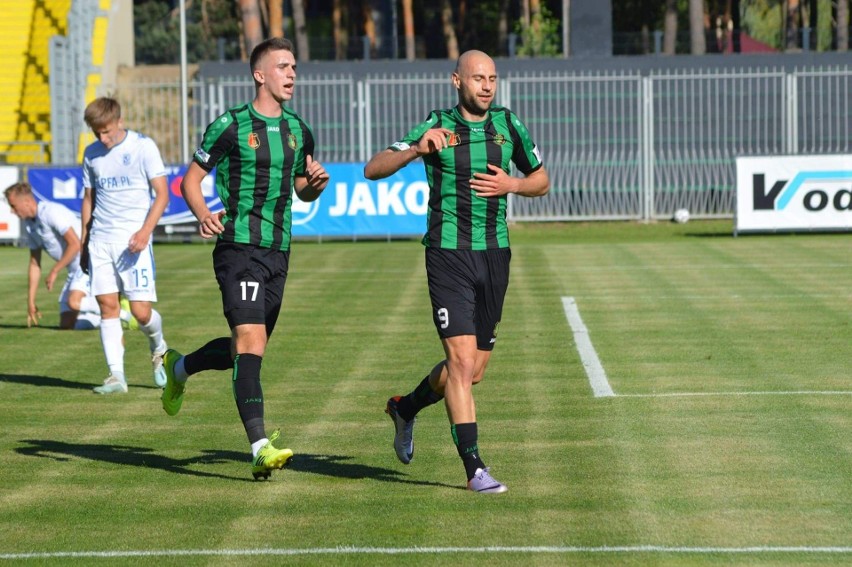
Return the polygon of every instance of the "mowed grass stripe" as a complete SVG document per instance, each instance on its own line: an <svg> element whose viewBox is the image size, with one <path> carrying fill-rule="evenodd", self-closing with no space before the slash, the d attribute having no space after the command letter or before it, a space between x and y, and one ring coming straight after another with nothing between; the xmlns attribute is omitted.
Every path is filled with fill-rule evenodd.
<svg viewBox="0 0 852 567"><path fill-rule="evenodd" d="M421 246L415 242L296 244L283 313L263 366L270 428L279 426L300 459L265 483L250 481L247 443L232 402L228 372L208 372L193 378L184 408L175 419L165 416L148 384L150 368L141 334L128 335L128 363L134 367L132 390L125 398L102 398L88 393L104 369L97 335L20 329L25 313L23 280L0 279L0 337L4 374L0 381L0 458L6 488L0 501L0 552L157 552L173 550L228 550L419 549L443 546L456 552L407 555L410 563L454 565L473 558L493 564L610 564L614 560L638 564L702 565L723 560L721 549L753 549L753 555L737 555L737 563L794 565L836 562L838 557L807 551L848 545L852 514L846 481L851 451L848 396L719 396L592 399L559 302L562 295L576 295L596 346L609 340L609 356L632 371L626 385L645 394L658 379L655 357L671 376L661 394L697 384L710 394L733 384L752 392L781 371L793 390L829 380L834 368L844 368L844 351L825 347L818 363L793 353L783 342L753 343L761 334L744 325L729 325L730 340L753 361L753 371L729 376L719 369L738 367L736 356L706 359L682 356L671 345L694 349L708 320L719 334L729 321L742 322L744 306L763 312L753 325L780 326L785 315L764 307L768 297L801 297L788 316L790 326L818 330L822 310L807 311L807 298L837 293L837 279L849 280L841 238L817 235L791 239L803 248L790 247L786 237L710 237L718 223L642 226L609 222L600 226L525 225L514 233L513 277L492 367L476 394L480 407L483 456L511 491L494 499L463 492L463 474L441 405L424 410L417 422L415 463L399 465L390 446L392 425L381 411L387 395L409 391L442 355L429 315ZM184 350L227 331L213 275L193 273L210 265L208 246L156 247L167 340ZM337 554L336 559L352 565L398 564L398 555ZM233 564L233 556L181 556L187 565ZM647 344L634 365L618 341L625 337ZM0 265L26 260L26 251L0 249ZM831 328L851 309L847 292L827 326ZM49 321L55 321L55 294L45 293L41 302ZM647 310L671 304L675 326ZM536 552L531 548L580 549L587 547L621 552ZM764 291L758 270L770 270L779 282ZM797 269L773 273L785 256L796 256ZM630 266L615 261L625 250L637 259ZM584 303L609 325L592 324ZM292 556L287 562L310 565L313 556ZM760 259L752 258L745 241L761 248ZM689 555L642 549L699 550ZM800 550L773 554L771 549L793 545ZM654 323L652 342L642 330ZM63 561L88 565L91 557ZM819 288L818 273L831 283Z"/></svg>
<svg viewBox="0 0 852 567"><path fill-rule="evenodd" d="M786 244L779 250L772 250L767 239L753 243L748 253L775 257L778 263L777 269L743 270L740 277L728 284L736 289L745 289L751 294L763 290L771 297L762 300L758 297L748 302L731 303L729 307L722 305L717 313L733 313L734 317L727 320L734 334L748 334L752 340L742 342L752 348L755 368L760 368L766 382L766 389L793 390L797 389L826 390L844 389L844 373L833 361L832 353L846 342L843 336L848 334L852 303L846 302L845 308L836 302L825 300L836 286L837 278L827 277L837 270L799 269L798 265L820 248L813 246L802 247ZM713 250L725 259L734 262L743 258L739 247L725 248L718 246ZM756 371L749 374L752 381L761 375ZM821 292L818 297L810 296L813 291ZM766 357L766 350L776 354ZM781 301L771 295L784 296ZM712 305L708 305L708 311L716 308Z"/></svg>
<svg viewBox="0 0 852 567"><path fill-rule="evenodd" d="M498 337L486 378L475 390L478 418L482 432L480 445L485 462L493 466L495 476L508 485L513 503L526 527L523 533L508 534L506 541L522 546L525 538L552 540L572 531L573 513L569 519L559 511L566 507L575 510L579 485L575 482L577 471L572 450L578 432L564 426L576 403L585 403L588 396L588 384L581 374L572 374L570 369L576 366L576 353L569 350L570 332L563 322L559 297L555 294L557 281L542 271L547 258L539 246L516 245L513 251L510 284ZM519 412L525 418L517 419Z"/></svg>
<svg viewBox="0 0 852 567"><path fill-rule="evenodd" d="M671 250L664 246L658 247L650 245L640 245L636 248L642 248L651 267L647 269L633 270L633 273L642 273L657 276L649 282L645 279L641 284L636 283L637 288L647 285L657 290L662 287L665 294L669 297L673 297L677 295L676 291L682 289L690 290L702 284L702 277L697 277L697 272L686 270L669 269L668 258L677 256L676 249L672 255ZM675 310L669 310L670 321L680 321L679 313L690 313L690 325L695 324L695 312L701 313L703 306L689 305L690 301L686 301L682 304L675 303ZM684 459L684 454L659 454L657 447L651 447L648 451L652 455L656 452L657 456L652 456L652 461L663 463L687 463L691 459ZM711 330L715 326L721 329L710 337L727 343L728 349L732 346L726 338L727 334L724 326L712 321L712 312L708 312L707 320L713 324L709 326ZM683 470L681 474L675 475L680 478L686 478L695 474L695 470L701 468L690 464L687 470ZM687 274L687 282L680 281L670 284L672 273L682 276ZM625 437L634 433L638 427L640 433L642 424L638 424L630 430L622 432ZM642 341L647 336L640 331L635 331L636 341ZM645 432L641 437L658 437L660 432ZM644 455L635 455L629 461L633 463L639 462ZM622 256L619 260L621 266L631 258ZM608 331L604 324L598 327L602 335ZM663 306L655 306L658 312L666 308ZM720 312L728 313L722 304ZM630 313L642 312L637 309L632 309ZM666 503L661 507L661 511L670 504ZM654 254L648 254L647 251L654 251ZM700 455L700 453L689 453L693 455ZM708 328L698 323L703 329ZM627 341L620 341L619 344L623 344ZM603 252L596 249L596 253ZM715 285L721 285L720 281ZM732 311L736 314L736 308ZM680 382L684 382L682 376ZM717 443L709 446L717 446ZM658 352L658 348L653 351ZM636 445L634 441L631 445ZM742 359L742 356L736 358Z"/></svg>

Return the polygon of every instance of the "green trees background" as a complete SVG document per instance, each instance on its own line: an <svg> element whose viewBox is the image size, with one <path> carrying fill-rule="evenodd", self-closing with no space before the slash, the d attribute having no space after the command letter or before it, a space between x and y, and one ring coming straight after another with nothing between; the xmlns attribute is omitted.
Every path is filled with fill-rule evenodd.
<svg viewBox="0 0 852 567"><path fill-rule="evenodd" d="M278 34L295 39L298 59L425 58L453 58L466 49L478 48L499 56L562 56L564 9L588 0L438 0L430 2L399 0L186 0L188 51L189 60L243 59L253 46L263 38ZM654 53L665 33L664 53L701 53L722 50L737 30L778 51L817 50L848 50L850 0L611 0L615 54ZM176 63L179 56L178 0L134 0L137 61L144 63Z"/></svg>

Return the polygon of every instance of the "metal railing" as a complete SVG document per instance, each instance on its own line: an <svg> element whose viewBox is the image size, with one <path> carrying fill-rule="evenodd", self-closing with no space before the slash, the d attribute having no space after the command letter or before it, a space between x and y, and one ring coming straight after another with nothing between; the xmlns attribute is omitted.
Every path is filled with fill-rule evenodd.
<svg viewBox="0 0 852 567"><path fill-rule="evenodd" d="M734 211L735 157L753 155L852 153L852 68L845 66L802 69L762 68L662 71L511 72L501 79L497 102L512 109L526 124L543 154L553 184L549 195L541 199L514 199L509 210L512 220L667 219L677 208L688 208L695 218L730 217ZM314 130L318 158L326 162L361 162L401 137L433 109L454 106L456 95L445 73L373 74L337 74L301 76L292 106ZM124 103L126 124L156 138L167 162L183 163L189 156L179 156L178 84L153 83L106 87ZM247 76L190 84L191 142L197 145L207 124L229 107L252 99L255 88Z"/></svg>

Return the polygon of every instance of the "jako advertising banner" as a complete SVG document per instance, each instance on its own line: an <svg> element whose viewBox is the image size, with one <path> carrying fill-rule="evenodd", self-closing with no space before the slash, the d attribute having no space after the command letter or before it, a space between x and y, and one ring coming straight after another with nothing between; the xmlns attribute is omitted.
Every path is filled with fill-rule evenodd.
<svg viewBox="0 0 852 567"><path fill-rule="evenodd" d="M852 155L813 156L740 157L736 159L737 177L735 232L796 231L852 231Z"/></svg>
<svg viewBox="0 0 852 567"><path fill-rule="evenodd" d="M330 176L330 182L317 202L304 203L294 196L292 207L292 228L294 237L383 238L417 236L425 232L429 190L422 165L412 164L382 181L368 181L363 176L364 163L336 163L324 165ZM32 168L28 170L28 179L38 199L46 199L59 202L80 214L83 191L81 167L69 168ZM197 233L197 224L180 193L180 186L186 167L168 167L169 204L159 224L161 231L167 234L182 233ZM214 171L203 180L202 189L208 206L213 213L223 209L214 189Z"/></svg>

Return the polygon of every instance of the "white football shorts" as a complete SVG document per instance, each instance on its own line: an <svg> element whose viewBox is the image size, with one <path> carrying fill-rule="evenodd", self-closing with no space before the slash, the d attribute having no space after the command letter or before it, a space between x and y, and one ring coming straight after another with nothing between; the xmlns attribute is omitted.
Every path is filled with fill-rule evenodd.
<svg viewBox="0 0 852 567"><path fill-rule="evenodd" d="M142 251L134 254L129 251L126 244L94 242L89 242L91 289L94 296L120 292L130 301L142 301L157 302L153 250L150 244Z"/></svg>

